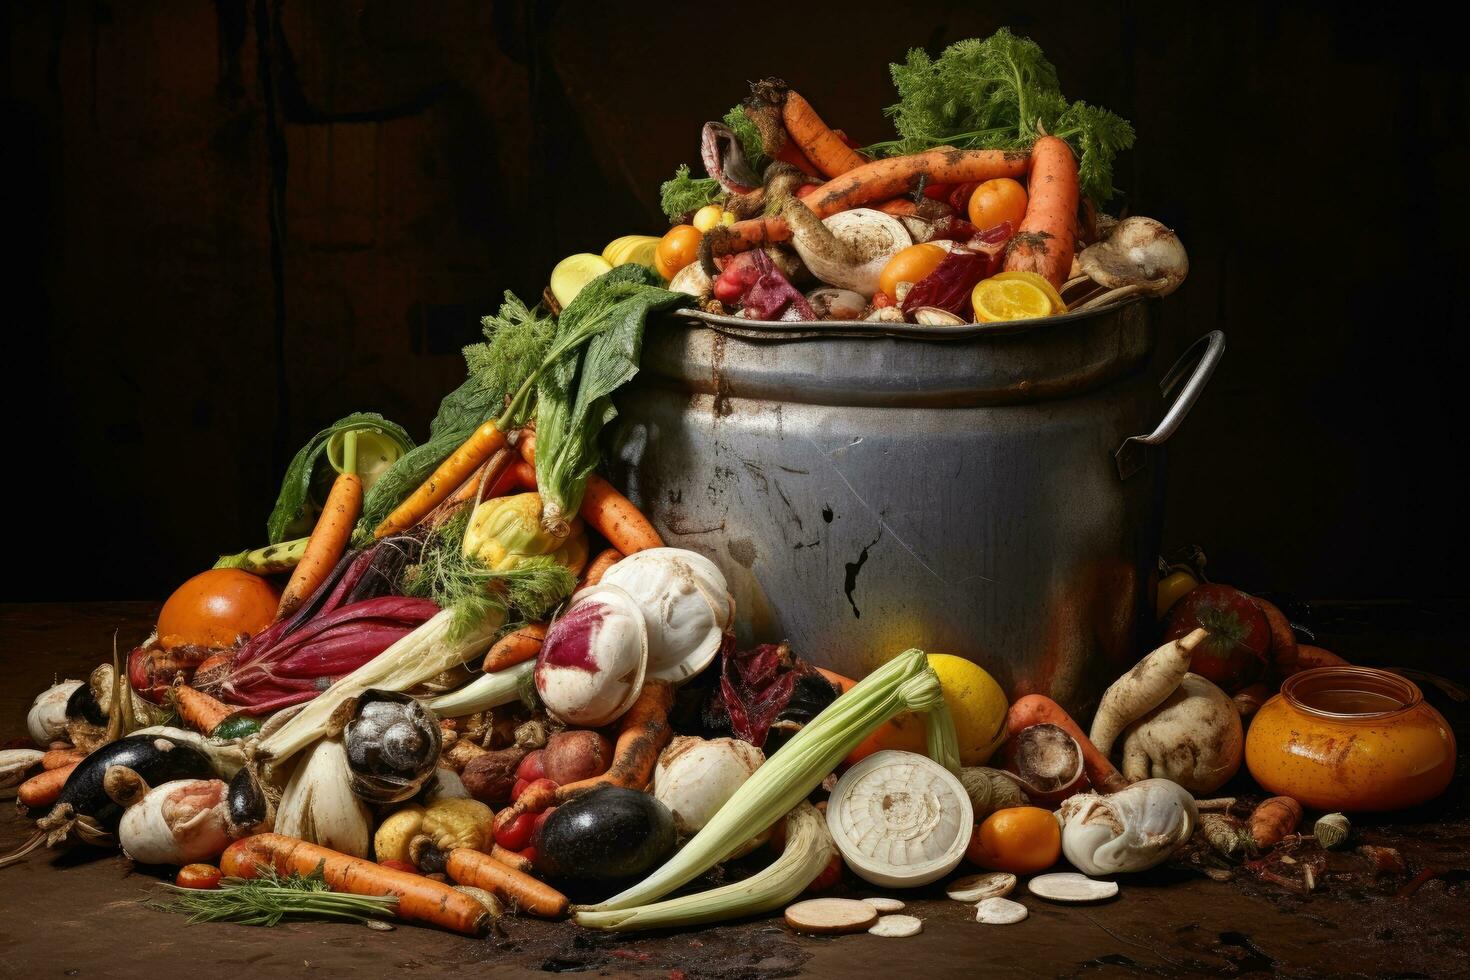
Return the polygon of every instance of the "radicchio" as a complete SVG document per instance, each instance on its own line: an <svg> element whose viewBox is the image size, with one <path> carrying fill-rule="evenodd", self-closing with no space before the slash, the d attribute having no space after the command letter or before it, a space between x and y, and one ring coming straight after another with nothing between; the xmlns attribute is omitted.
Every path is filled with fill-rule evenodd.
<svg viewBox="0 0 1470 980"><path fill-rule="evenodd" d="M712 692L704 710L704 725L714 736L731 735L762 748L770 737L782 743L836 698L837 692L831 683L810 665L796 657L786 643L760 645L749 651L735 652L730 644L722 653L722 671L718 687Z"/></svg>
<svg viewBox="0 0 1470 980"><path fill-rule="evenodd" d="M942 309L968 320L972 319L971 295L975 285L996 272L1005 246L1012 234L1012 226L1008 221L969 236L963 245L956 245L933 271L910 288L901 307L907 317L916 309L930 307Z"/></svg>

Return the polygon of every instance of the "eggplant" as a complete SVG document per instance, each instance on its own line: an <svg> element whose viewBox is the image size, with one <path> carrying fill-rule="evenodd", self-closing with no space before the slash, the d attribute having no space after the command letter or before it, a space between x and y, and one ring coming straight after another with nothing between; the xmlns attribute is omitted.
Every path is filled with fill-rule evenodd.
<svg viewBox="0 0 1470 980"><path fill-rule="evenodd" d="M535 839L537 869L554 877L613 881L641 876L664 861L675 848L676 835L673 817L669 809L649 794L629 789L610 786L595 790L557 807L544 821Z"/></svg>

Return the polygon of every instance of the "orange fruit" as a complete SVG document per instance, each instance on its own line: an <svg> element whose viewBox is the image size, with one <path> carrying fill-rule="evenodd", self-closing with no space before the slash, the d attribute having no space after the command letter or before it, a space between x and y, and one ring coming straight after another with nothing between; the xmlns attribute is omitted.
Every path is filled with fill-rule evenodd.
<svg viewBox="0 0 1470 980"><path fill-rule="evenodd" d="M208 570L189 579L169 597L159 615L157 625L160 644L166 648L184 645L207 647L230 647L243 637L252 636L274 622L280 600L280 593L265 579L239 569L222 568Z"/></svg>
<svg viewBox="0 0 1470 980"><path fill-rule="evenodd" d="M683 268L696 260L703 233L691 224L681 224L673 227L663 236L655 250L655 269L665 280L670 280Z"/></svg>
<svg viewBox="0 0 1470 980"><path fill-rule="evenodd" d="M1056 863L1061 852L1061 832L1056 818L1051 811L1035 807L1014 807L995 812L976 828L965 855L972 862L984 868L1018 874L1025 874L1043 871Z"/></svg>
<svg viewBox="0 0 1470 980"><path fill-rule="evenodd" d="M971 194L967 209L970 222L983 231L1006 221L1010 222L1013 230L1018 229L1025 215L1028 199L1026 190L1019 182L1010 178L997 178L982 182Z"/></svg>
<svg viewBox="0 0 1470 980"><path fill-rule="evenodd" d="M930 242L907 247L894 254L882 271L880 278L880 291L890 297L896 296L896 286L901 282L915 283L926 277L943 261L947 254L943 248Z"/></svg>

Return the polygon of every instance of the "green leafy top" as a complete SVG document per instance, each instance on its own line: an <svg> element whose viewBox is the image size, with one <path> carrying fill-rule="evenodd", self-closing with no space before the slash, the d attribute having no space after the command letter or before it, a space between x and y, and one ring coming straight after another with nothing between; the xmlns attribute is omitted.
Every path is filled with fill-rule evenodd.
<svg viewBox="0 0 1470 980"><path fill-rule="evenodd" d="M557 345L581 334L593 335L586 347L561 356L541 377L538 388L537 431L537 483L543 500L543 524L549 529L558 528L565 516L577 513L588 478L599 462L597 438L603 426L617 416L610 395L637 373L646 318L652 312L674 306L681 296L658 287L659 277L646 267L629 263L604 274L585 286L559 318Z"/></svg>
<svg viewBox="0 0 1470 980"><path fill-rule="evenodd" d="M323 860L309 875L281 875L265 864L257 868L257 877L252 879L229 877L222 880L219 888L211 890L187 888L165 883L162 888L177 897L171 902L153 902L155 908L188 915L190 922L230 921L248 925L275 926L284 920L319 919L365 923L371 919L391 917L399 904L397 895L369 896L333 892L325 881Z"/></svg>
<svg viewBox="0 0 1470 980"><path fill-rule="evenodd" d="M989 38L963 40L947 47L936 60L921 49L911 49L904 62L889 66L900 101L886 109L901 138L867 148L875 155L907 154L943 145L971 148L1015 149L1029 147L1043 130L1065 139L1078 155L1081 191L1099 203L1113 196L1112 165L1115 154L1132 146L1135 137L1130 123L1111 112L1082 102L1069 103L1061 92L1056 70L1036 43L1002 28Z"/></svg>
<svg viewBox="0 0 1470 980"><path fill-rule="evenodd" d="M691 213L709 204L723 202L727 196L713 178L694 178L688 166L680 163L673 178L663 183L660 190L660 206L671 224L687 219Z"/></svg>
<svg viewBox="0 0 1470 980"><path fill-rule="evenodd" d="M759 132L742 107L737 105L728 111L723 118L724 123L730 128L740 143L747 161L753 170L758 174L763 173L770 160L765 154Z"/></svg>
<svg viewBox="0 0 1470 980"><path fill-rule="evenodd" d="M347 416L315 434L296 454L287 468L277 500L267 520L268 541L273 544L284 540L296 522L307 516L308 497L318 466L333 436L353 430L371 430L382 434L406 453L414 447L414 442L402 427L377 413L359 412Z"/></svg>

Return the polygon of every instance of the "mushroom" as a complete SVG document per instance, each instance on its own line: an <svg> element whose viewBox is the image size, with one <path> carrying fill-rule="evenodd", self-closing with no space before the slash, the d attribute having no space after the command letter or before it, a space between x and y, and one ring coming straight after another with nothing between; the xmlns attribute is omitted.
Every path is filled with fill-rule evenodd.
<svg viewBox="0 0 1470 980"><path fill-rule="evenodd" d="M1109 305L1131 295L1165 296L1176 290L1188 275L1188 256L1176 233L1151 217L1133 216L1120 221L1105 240L1090 246L1080 253L1075 264L1077 271L1108 290L1075 307L1074 311Z"/></svg>

